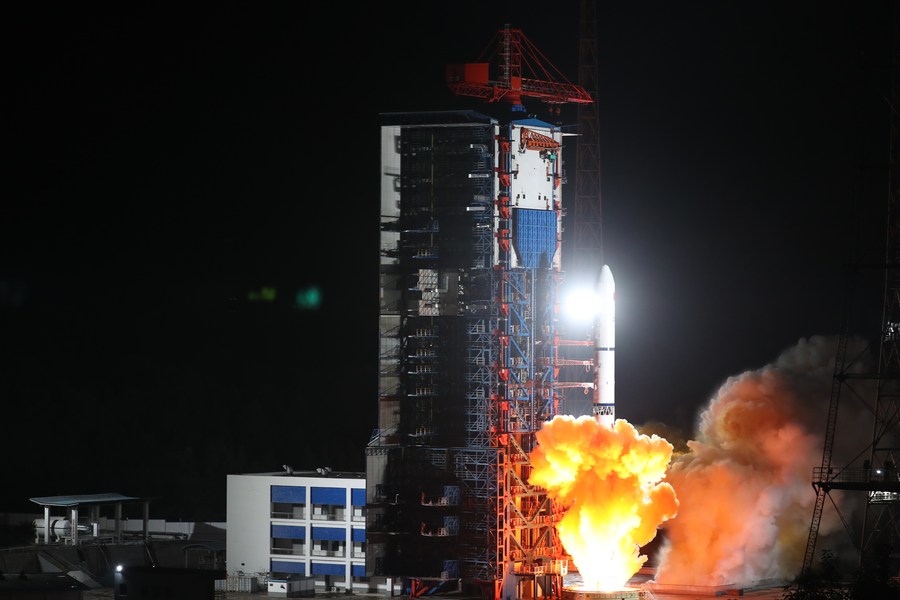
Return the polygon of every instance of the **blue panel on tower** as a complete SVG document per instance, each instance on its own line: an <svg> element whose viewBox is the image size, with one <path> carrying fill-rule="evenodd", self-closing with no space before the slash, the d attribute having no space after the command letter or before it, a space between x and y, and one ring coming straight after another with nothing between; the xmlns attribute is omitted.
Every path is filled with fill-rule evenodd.
<svg viewBox="0 0 900 600"><path fill-rule="evenodd" d="M352 531L352 542L366 542L365 530L360 528L353 528Z"/></svg>
<svg viewBox="0 0 900 600"><path fill-rule="evenodd" d="M305 486L289 486L273 485L271 488L271 502L305 504L306 502L306 490Z"/></svg>
<svg viewBox="0 0 900 600"><path fill-rule="evenodd" d="M355 564L351 566L352 576L359 577L366 577L366 570L365 565L357 565Z"/></svg>
<svg viewBox="0 0 900 600"><path fill-rule="evenodd" d="M366 493L365 489L351 489L351 502L352 506L366 506Z"/></svg>
<svg viewBox="0 0 900 600"><path fill-rule="evenodd" d="M529 268L550 267L557 248L557 212L550 210L526 209L517 208L512 211L513 223L512 241L522 267Z"/></svg>
<svg viewBox="0 0 900 600"><path fill-rule="evenodd" d="M311 504L323 504L344 506L346 503L346 490L343 488L333 488L311 487Z"/></svg>
<svg viewBox="0 0 900 600"><path fill-rule="evenodd" d="M271 530L271 537L275 538L298 539L305 539L305 526L281 525L272 525Z"/></svg>

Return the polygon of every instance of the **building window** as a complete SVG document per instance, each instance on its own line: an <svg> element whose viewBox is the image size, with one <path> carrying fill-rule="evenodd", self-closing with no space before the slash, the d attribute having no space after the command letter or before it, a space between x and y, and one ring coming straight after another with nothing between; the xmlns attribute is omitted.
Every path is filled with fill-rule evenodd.
<svg viewBox="0 0 900 600"><path fill-rule="evenodd" d="M282 538L273 538L271 550L272 554L287 555L306 555L305 540Z"/></svg>
<svg viewBox="0 0 900 600"><path fill-rule="evenodd" d="M305 519L306 511L306 504L278 502L273 502L271 509L271 518L290 519Z"/></svg>
<svg viewBox="0 0 900 600"><path fill-rule="evenodd" d="M345 542L336 540L318 540L314 542L312 556L336 557L345 557Z"/></svg>
<svg viewBox="0 0 900 600"><path fill-rule="evenodd" d="M366 542L353 542L352 553L351 558L360 559L365 558L366 554Z"/></svg>
<svg viewBox="0 0 900 600"><path fill-rule="evenodd" d="M345 519L345 507L332 504L313 504L311 520L342 521Z"/></svg>

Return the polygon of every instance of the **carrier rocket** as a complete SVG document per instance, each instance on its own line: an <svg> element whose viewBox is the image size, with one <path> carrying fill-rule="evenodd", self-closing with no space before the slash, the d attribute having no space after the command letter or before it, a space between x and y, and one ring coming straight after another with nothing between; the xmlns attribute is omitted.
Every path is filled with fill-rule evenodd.
<svg viewBox="0 0 900 600"><path fill-rule="evenodd" d="M612 428L615 418L615 283L610 268L605 264L601 269L598 284L599 309L595 318L594 335L594 378L592 414L595 420Z"/></svg>

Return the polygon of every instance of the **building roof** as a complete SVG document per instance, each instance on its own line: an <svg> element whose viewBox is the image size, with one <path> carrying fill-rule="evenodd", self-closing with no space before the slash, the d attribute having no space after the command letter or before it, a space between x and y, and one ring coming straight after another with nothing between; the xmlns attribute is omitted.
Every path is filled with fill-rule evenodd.
<svg viewBox="0 0 900 600"><path fill-rule="evenodd" d="M116 493L102 493L98 494L66 495L57 496L37 497L30 498L31 501L42 506L73 507L81 505L111 504L116 503L131 503L144 501L144 498L126 496Z"/></svg>
<svg viewBox="0 0 900 600"><path fill-rule="evenodd" d="M448 110L446 111L389 112L380 113L382 125L393 126L404 125L408 126L419 125L436 126L441 125L459 125L465 123L490 124L497 124L497 119L477 111L469 110Z"/></svg>
<svg viewBox="0 0 900 600"><path fill-rule="evenodd" d="M512 122L516 125L523 126L540 127L552 129L556 129L557 127L545 121L531 117L527 117L529 118L515 119Z"/></svg>
<svg viewBox="0 0 900 600"><path fill-rule="evenodd" d="M331 479L366 479L366 472L332 471L323 472L304 470L286 470L283 471L233 474L243 476L263 476L312 478Z"/></svg>

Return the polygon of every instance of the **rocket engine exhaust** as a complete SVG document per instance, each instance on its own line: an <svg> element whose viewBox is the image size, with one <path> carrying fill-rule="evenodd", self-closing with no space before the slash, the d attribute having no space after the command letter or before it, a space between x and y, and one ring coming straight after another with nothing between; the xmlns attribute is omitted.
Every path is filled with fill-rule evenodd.
<svg viewBox="0 0 900 600"><path fill-rule="evenodd" d="M578 569L583 585L563 588L562 600L645 599L644 591L630 587L626 584L649 557L640 554L641 548L654 539L660 525L677 514L679 502L671 485L664 480L674 447L662 437L644 435L624 419L615 419L614 377L615 365L615 284L610 268L604 264L596 284L593 339L594 355L594 378L591 416L556 415L536 433L537 444L530 454L532 470L528 482L544 488L556 507L565 513L555 527L560 541Z"/></svg>

